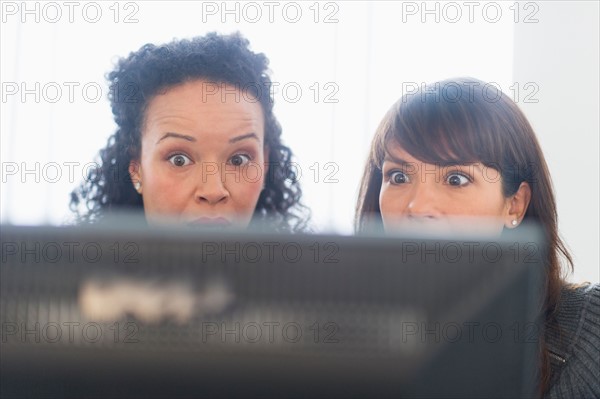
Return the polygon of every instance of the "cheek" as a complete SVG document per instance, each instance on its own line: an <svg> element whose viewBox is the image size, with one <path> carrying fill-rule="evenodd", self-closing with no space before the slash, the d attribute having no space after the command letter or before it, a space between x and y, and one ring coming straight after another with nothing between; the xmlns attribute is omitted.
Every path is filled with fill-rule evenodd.
<svg viewBox="0 0 600 399"><path fill-rule="evenodd" d="M262 163L252 162L244 167L234 171L226 172L224 177L225 183L225 189L229 192L230 198L228 208L236 213L239 217L251 216L254 212L258 199L262 191L265 178L265 174Z"/></svg>
<svg viewBox="0 0 600 399"><path fill-rule="evenodd" d="M163 212L175 213L175 211L182 210L185 206L185 200L186 196L184 191L184 185L179 182L175 182L171 179L166 179L154 178L148 186L144 187L143 198L146 211L165 213Z"/></svg>
<svg viewBox="0 0 600 399"><path fill-rule="evenodd" d="M227 189L238 208L248 208L254 210L254 207L262 190L264 179L261 173L257 175L255 170L251 169L249 171L242 173L238 181L233 180L228 182Z"/></svg>
<svg viewBox="0 0 600 399"><path fill-rule="evenodd" d="M506 205L506 200L502 194L500 185L491 184L479 188L477 193L474 193L471 197L469 201L465 201L461 204L456 204L456 206L461 206L467 215L468 214L495 217L499 217L503 216Z"/></svg>
<svg viewBox="0 0 600 399"><path fill-rule="evenodd" d="M393 189L387 186L383 186L380 191L379 200L379 204L381 215L383 219L396 218L403 215L406 207L403 200L402 196L398 193L394 193Z"/></svg>
<svg viewBox="0 0 600 399"><path fill-rule="evenodd" d="M240 181L246 186L256 186L262 187L264 181L266 176L266 171L262 163L251 163L245 167L240 171Z"/></svg>
<svg viewBox="0 0 600 399"><path fill-rule="evenodd" d="M179 178L175 178L163 168L159 167L156 163L150 162L142 166L142 176L144 208L148 212L167 213L176 213L185 207L185 200L188 196L187 189L188 185L184 179Z"/></svg>
<svg viewBox="0 0 600 399"><path fill-rule="evenodd" d="M473 204L473 207L471 207L472 211L468 213L468 209L464 213L468 214L470 213L476 216L502 217L503 213L503 208L502 204L498 203L483 203L480 202Z"/></svg>

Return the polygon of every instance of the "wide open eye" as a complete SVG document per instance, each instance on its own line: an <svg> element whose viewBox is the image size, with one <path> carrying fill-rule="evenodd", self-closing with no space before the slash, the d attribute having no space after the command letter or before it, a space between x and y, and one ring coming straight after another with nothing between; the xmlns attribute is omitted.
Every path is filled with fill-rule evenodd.
<svg viewBox="0 0 600 399"><path fill-rule="evenodd" d="M403 172L399 171L395 170L397 171L391 171L389 174L389 179L392 184L404 184L409 182L410 180L407 175Z"/></svg>
<svg viewBox="0 0 600 399"><path fill-rule="evenodd" d="M171 162L174 166L181 167L189 165L192 161L186 156L182 154L175 154L168 158L169 162Z"/></svg>
<svg viewBox="0 0 600 399"><path fill-rule="evenodd" d="M246 164L251 160L250 156L249 156L245 154L236 154L231 157L230 162L232 165L237 166L242 166Z"/></svg>
<svg viewBox="0 0 600 399"><path fill-rule="evenodd" d="M466 185L472 181L468 177L460 173L459 173L454 172L449 174L446 178L446 183L452 186L459 187Z"/></svg>

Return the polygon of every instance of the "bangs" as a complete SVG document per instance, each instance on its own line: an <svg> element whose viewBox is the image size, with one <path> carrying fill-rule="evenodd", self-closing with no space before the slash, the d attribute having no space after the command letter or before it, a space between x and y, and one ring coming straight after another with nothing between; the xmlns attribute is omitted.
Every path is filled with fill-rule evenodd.
<svg viewBox="0 0 600 399"><path fill-rule="evenodd" d="M438 82L401 97L388 111L377 128L371 144L370 152L361 183L356 211L356 231L366 231L371 223L370 218L381 221L379 201L383 178L382 171L385 158L395 159L391 147L396 145L418 161L443 168L454 165L471 165L477 163L500 172L503 196L507 198L516 193L523 182L527 183L532 191L532 202L538 201L538 190L545 192L548 197L552 197L547 168L538 142L531 126L523 113L511 99L499 90L494 94L490 90L491 85L473 78L458 78ZM530 216L538 211L534 210L525 214Z"/></svg>
<svg viewBox="0 0 600 399"><path fill-rule="evenodd" d="M480 162L484 165L498 169L503 162L505 148L498 133L499 129L506 129L498 110L498 105L474 96L462 96L456 102L440 98L444 91L433 93L429 91L404 96L388 111L377 132L372 155L378 167L382 166L390 144L396 143L412 156L420 161L442 167L457 164L470 164Z"/></svg>

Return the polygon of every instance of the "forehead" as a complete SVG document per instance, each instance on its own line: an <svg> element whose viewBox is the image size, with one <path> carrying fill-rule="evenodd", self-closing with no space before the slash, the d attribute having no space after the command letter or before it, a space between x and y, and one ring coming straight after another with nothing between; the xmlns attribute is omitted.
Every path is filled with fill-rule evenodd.
<svg viewBox="0 0 600 399"><path fill-rule="evenodd" d="M258 100L236 86L223 83L216 83L203 80L196 80L172 87L157 95L150 100L145 114L144 127L150 130L154 130L168 127L174 129L182 129L189 133L193 131L218 134L232 134L249 129L258 135L264 134L264 119L262 107Z"/></svg>

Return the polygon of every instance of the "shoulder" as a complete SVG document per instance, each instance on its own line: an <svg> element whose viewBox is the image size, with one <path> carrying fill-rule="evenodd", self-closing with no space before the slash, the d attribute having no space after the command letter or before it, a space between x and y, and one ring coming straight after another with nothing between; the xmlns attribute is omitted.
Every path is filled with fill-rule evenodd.
<svg viewBox="0 0 600 399"><path fill-rule="evenodd" d="M595 284L583 286L565 286L562 291L557 311L555 327L546 331L546 339L550 355L554 382L549 393L549 397L600 397L600 285Z"/></svg>

